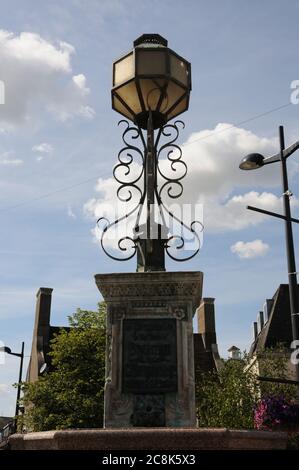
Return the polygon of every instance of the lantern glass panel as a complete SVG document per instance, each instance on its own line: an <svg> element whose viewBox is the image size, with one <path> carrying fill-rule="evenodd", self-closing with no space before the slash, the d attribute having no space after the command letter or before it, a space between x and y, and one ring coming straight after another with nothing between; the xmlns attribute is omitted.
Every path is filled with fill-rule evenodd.
<svg viewBox="0 0 299 470"><path fill-rule="evenodd" d="M134 59L133 52L128 55L114 64L114 81L113 86L115 86L120 84L134 77Z"/></svg>
<svg viewBox="0 0 299 470"><path fill-rule="evenodd" d="M150 109L153 111L156 110L160 100L161 95L164 93L164 90L167 90L167 80L163 79L140 79L139 82L140 86L145 107L147 111ZM168 100L166 94L163 98L160 108L160 111L163 113L168 106Z"/></svg>
<svg viewBox="0 0 299 470"><path fill-rule="evenodd" d="M165 110L166 113L186 92L186 89L185 89L172 81L169 81L167 88L167 106Z"/></svg>
<svg viewBox="0 0 299 470"><path fill-rule="evenodd" d="M118 97L114 96L112 98L112 103L113 109L127 117L131 120L133 121L134 119L134 117L127 109L117 98Z"/></svg>
<svg viewBox="0 0 299 470"><path fill-rule="evenodd" d="M166 75L166 51L162 50L154 50L140 49L136 50L137 56L137 75Z"/></svg>
<svg viewBox="0 0 299 470"><path fill-rule="evenodd" d="M188 69L188 65L185 61L173 54L170 54L170 64L171 76L186 86L188 85L188 76L189 72Z"/></svg>
<svg viewBox="0 0 299 470"><path fill-rule="evenodd" d="M167 115L167 119L169 120L181 113L185 111L188 107L188 103L187 98L186 96L172 111L172 112Z"/></svg>
<svg viewBox="0 0 299 470"><path fill-rule="evenodd" d="M135 80L132 81L127 83L122 86L116 90L117 94L121 97L123 101L127 104L134 114L139 114L142 110L141 105L137 91L136 86Z"/></svg>

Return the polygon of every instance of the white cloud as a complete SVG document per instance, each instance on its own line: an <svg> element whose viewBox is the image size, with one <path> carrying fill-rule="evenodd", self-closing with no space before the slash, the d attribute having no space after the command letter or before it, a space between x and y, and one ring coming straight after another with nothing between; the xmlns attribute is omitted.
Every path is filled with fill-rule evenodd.
<svg viewBox="0 0 299 470"><path fill-rule="evenodd" d="M182 147L183 153L183 157L188 166L188 182L191 182L191 187L189 193L195 189L198 197L202 194L212 196L216 194L223 197L227 197L233 188L240 187L246 187L250 188L256 185L261 186L267 185L274 186L278 184L275 175L275 171L270 167L255 172L241 171L239 168L239 164L244 155L253 151L268 155L277 152L277 143L276 139L261 138L247 130L230 125L230 124L221 123L216 126L214 130L204 130L193 134L188 138L186 143ZM184 192L188 192L188 183Z"/></svg>
<svg viewBox="0 0 299 470"><path fill-rule="evenodd" d="M259 193L255 191L250 191L250 192L240 195L233 196L223 203L215 198L208 200L204 206L205 225L207 230L214 232L232 231L244 229L250 226L256 225L270 218L266 215L246 209L246 206L249 205L271 211L281 213L282 211L282 200L272 193L268 192ZM299 200L293 197L291 201L292 207L299 207Z"/></svg>
<svg viewBox="0 0 299 470"><path fill-rule="evenodd" d="M78 111L78 115L79 115L85 118L90 120L94 118L96 113L95 114L95 110L91 107L87 105L85 106L81 106Z"/></svg>
<svg viewBox="0 0 299 470"><path fill-rule="evenodd" d="M0 30L0 43L2 47L2 54L4 59L20 61L21 62L35 64L40 67L43 63L49 69L67 72L71 72L70 57L74 52L74 47L65 42L59 42L59 49L58 49L37 34L29 32L22 32L19 36L15 36L14 33L3 30Z"/></svg>
<svg viewBox="0 0 299 470"><path fill-rule="evenodd" d="M79 74L77 75L72 77L72 79L74 83L78 88L81 91L82 95L86 95L90 93L90 89L86 87L86 78L84 74Z"/></svg>
<svg viewBox="0 0 299 470"><path fill-rule="evenodd" d="M258 257L263 256L267 253L269 249L269 245L265 243L261 240L258 239L250 242L247 242L239 241L232 245L230 249L231 249L232 253L236 254L239 258L244 259L254 258Z"/></svg>
<svg viewBox="0 0 299 470"><path fill-rule="evenodd" d="M68 205L67 209L67 213L68 217L75 219L76 219L76 215L73 211L71 205Z"/></svg>
<svg viewBox="0 0 299 470"><path fill-rule="evenodd" d="M45 143L38 144L33 146L32 149L33 152L49 154L53 152L53 148L51 144L44 142Z"/></svg>
<svg viewBox="0 0 299 470"><path fill-rule="evenodd" d="M36 158L37 161L42 161L46 155L48 155L52 154L53 150L53 148L51 144L45 142L43 143L37 144L32 147L32 150L33 152L38 154L38 156Z"/></svg>
<svg viewBox="0 0 299 470"><path fill-rule="evenodd" d="M0 30L0 50L1 78L5 86L5 104L0 106L0 128L9 130L20 124L36 122L41 110L45 110L53 114L56 119L64 120L79 116L90 119L94 115L85 100L90 90L86 87L86 77L82 74L72 75L71 61L75 51L73 46L65 42L51 43L37 34L29 32L23 32L18 35L8 31Z"/></svg>
<svg viewBox="0 0 299 470"><path fill-rule="evenodd" d="M12 152L5 152L1 154L0 155L0 165L11 166L18 166L23 164L23 160L16 158L14 158L14 153Z"/></svg>

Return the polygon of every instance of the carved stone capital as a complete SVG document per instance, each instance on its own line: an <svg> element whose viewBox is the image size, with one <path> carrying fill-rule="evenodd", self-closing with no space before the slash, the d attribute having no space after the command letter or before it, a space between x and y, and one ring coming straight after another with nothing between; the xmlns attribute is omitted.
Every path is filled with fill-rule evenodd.
<svg viewBox="0 0 299 470"><path fill-rule="evenodd" d="M111 322L114 323L115 323L118 321L122 320L126 317L127 309L124 303L123 304L115 305L116 304L108 306L109 312L109 317L111 318Z"/></svg>
<svg viewBox="0 0 299 470"><path fill-rule="evenodd" d="M200 272L150 272L138 273L127 273L99 274L95 276L97 286L107 302L119 302L128 301L154 302L171 300L176 301L181 301L185 299L192 302L194 310L198 307L201 298L203 274Z"/></svg>

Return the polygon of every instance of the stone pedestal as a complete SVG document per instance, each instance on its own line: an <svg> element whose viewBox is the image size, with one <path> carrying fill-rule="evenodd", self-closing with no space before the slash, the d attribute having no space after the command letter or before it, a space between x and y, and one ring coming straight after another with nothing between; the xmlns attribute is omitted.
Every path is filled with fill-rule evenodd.
<svg viewBox="0 0 299 470"><path fill-rule="evenodd" d="M196 427L194 377L193 329L192 320L201 299L203 276L201 272L138 272L134 273L100 274L95 276L96 283L107 304L107 338L104 428L151 427Z"/></svg>

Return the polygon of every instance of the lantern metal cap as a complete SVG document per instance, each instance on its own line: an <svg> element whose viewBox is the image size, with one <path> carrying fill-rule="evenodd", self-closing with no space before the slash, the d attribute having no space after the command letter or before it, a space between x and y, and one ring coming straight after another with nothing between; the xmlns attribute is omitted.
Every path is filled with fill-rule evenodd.
<svg viewBox="0 0 299 470"><path fill-rule="evenodd" d="M167 47L168 43L168 41L160 35L158 34L143 34L134 41L134 47L141 46L139 45L145 44L162 46Z"/></svg>

